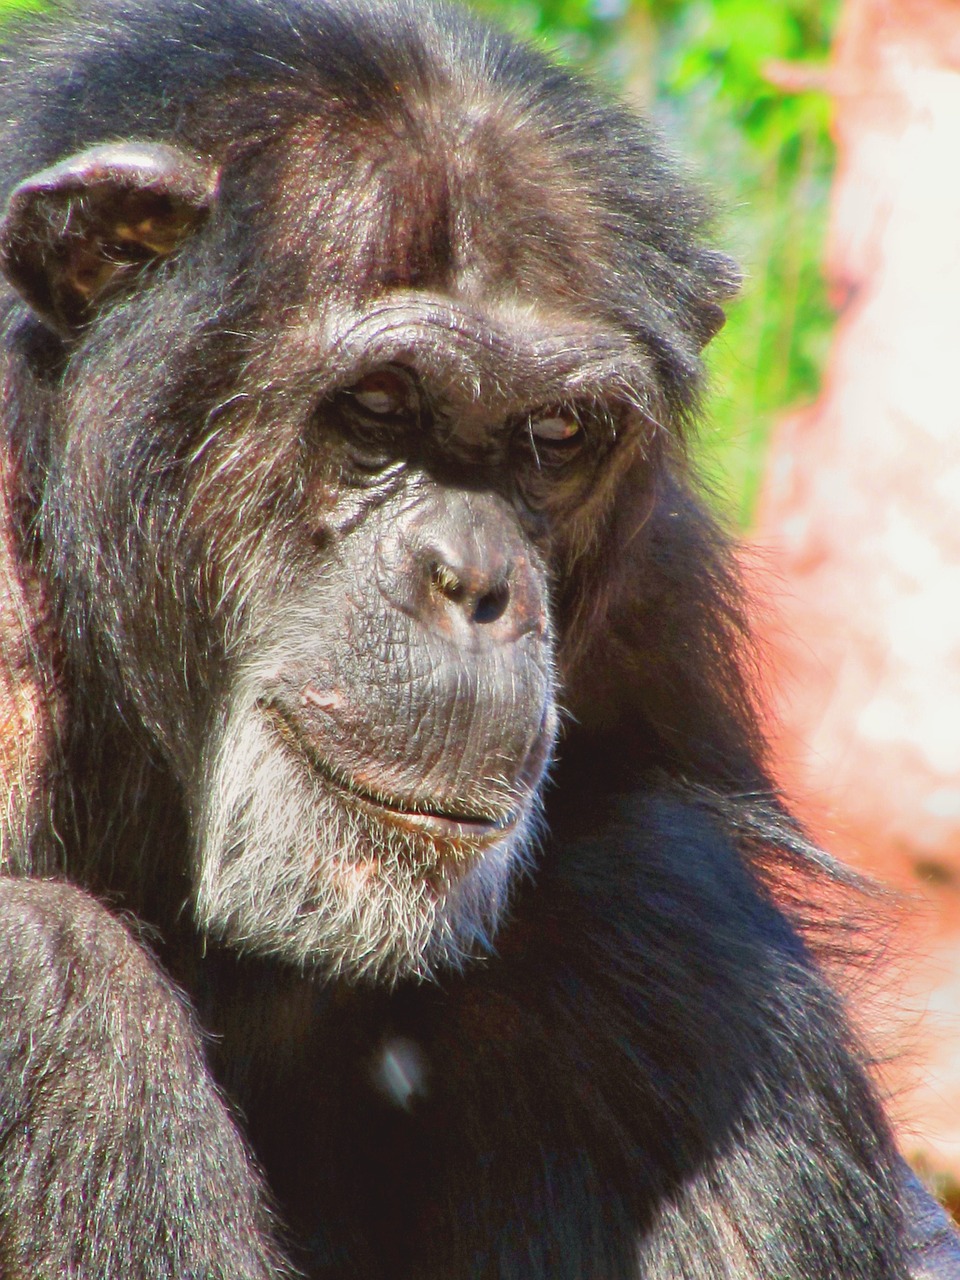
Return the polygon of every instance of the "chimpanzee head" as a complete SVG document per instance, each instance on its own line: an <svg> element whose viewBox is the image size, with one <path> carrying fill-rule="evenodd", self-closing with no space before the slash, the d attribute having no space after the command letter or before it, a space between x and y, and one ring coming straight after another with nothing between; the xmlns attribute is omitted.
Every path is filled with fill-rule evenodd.
<svg viewBox="0 0 960 1280"><path fill-rule="evenodd" d="M666 486L672 435L694 398L700 347L718 325L730 267L692 242L700 213L642 127L534 54L432 4L293 6L290 22L251 0L222 17L181 0L165 0L186 34L176 60L143 76L169 76L161 110L144 108L136 78L97 81L98 21L136 46L138 18L112 5L90 16L82 106L64 86L45 85L47 115L65 119L63 155L49 155L27 134L16 153L34 171L17 175L0 238L3 268L22 299L8 321L20 335L18 379L46 388L47 412L31 426L39 542L80 704L105 706L135 722L183 787L195 841L196 910L202 928L231 942L329 972L387 978L426 973L485 948L538 835L541 793L556 739L560 704L576 709L590 694L582 656L605 617L632 540ZM264 51L228 38L244 14Z"/></svg>

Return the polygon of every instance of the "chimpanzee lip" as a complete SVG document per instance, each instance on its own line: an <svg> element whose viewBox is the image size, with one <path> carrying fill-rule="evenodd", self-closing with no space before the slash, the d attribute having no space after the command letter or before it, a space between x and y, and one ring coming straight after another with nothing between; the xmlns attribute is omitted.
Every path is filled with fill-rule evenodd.
<svg viewBox="0 0 960 1280"><path fill-rule="evenodd" d="M260 702L260 708L273 723L282 741L326 783L335 788L357 806L373 813L379 820L453 842L468 840L473 842L490 843L501 838L517 825L520 814L515 810L496 818L460 810L429 799L405 798L371 789L340 766L319 753L315 744L304 732L295 715L277 699Z"/></svg>

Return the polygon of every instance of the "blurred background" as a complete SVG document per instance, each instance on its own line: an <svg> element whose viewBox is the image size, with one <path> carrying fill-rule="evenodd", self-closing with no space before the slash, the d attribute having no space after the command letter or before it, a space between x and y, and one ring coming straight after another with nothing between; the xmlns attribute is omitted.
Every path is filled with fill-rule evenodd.
<svg viewBox="0 0 960 1280"><path fill-rule="evenodd" d="M744 266L744 291L708 352L710 383L696 463L722 516L739 529L763 647L775 771L801 815L824 845L889 886L876 909L893 923L880 993L853 992L909 1157L960 1220L960 388L960 4L955 0L473 0L474 6L594 77L649 115L716 201L716 237ZM0 0L0 19L39 1Z"/></svg>

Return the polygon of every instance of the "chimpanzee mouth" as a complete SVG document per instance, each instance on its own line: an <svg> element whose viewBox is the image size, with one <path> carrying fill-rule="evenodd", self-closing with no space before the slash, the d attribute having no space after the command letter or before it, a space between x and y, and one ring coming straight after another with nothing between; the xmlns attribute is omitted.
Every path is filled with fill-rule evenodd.
<svg viewBox="0 0 960 1280"><path fill-rule="evenodd" d="M452 845L467 845L474 847L492 844L509 834L519 823L522 813L516 809L495 816L462 810L425 798L404 798L373 788L318 752L314 743L303 731L293 714L277 700L262 700L258 706L272 722L283 744L328 785L340 793L347 802L375 817L378 822L385 822ZM545 753L535 748L534 754L542 759Z"/></svg>

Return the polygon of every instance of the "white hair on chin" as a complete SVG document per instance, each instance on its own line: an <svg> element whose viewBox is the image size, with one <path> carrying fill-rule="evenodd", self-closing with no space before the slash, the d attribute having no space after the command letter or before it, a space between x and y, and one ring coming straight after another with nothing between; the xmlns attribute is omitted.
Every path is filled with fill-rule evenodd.
<svg viewBox="0 0 960 1280"><path fill-rule="evenodd" d="M469 958L490 949L518 873L527 866L540 829L539 799L527 795L524 816L502 839L471 851L437 844L427 836L382 823L341 796L279 737L251 695L234 697L227 723L206 769L196 821L199 868L195 909L201 929L243 950L276 955L330 976L393 982L408 976L429 977L442 968L459 968Z"/></svg>

